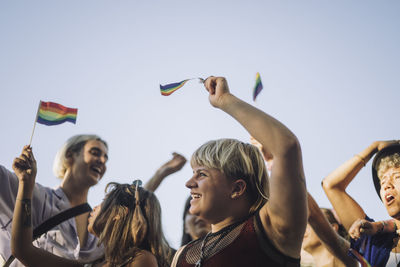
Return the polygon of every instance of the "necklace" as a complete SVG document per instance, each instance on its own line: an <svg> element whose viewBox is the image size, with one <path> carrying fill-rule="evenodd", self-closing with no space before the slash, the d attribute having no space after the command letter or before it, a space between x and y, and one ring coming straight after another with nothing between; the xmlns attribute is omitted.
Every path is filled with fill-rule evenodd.
<svg viewBox="0 0 400 267"><path fill-rule="evenodd" d="M209 232L207 234L202 241L200 249L200 256L199 260L195 263L195 267L201 267L205 258L207 258L205 256L215 248L231 231L238 226L248 219L248 215L246 218L230 225L219 231L215 233ZM210 243L209 247L206 248L207 241L210 236L213 236L211 235L215 236L219 235L219 237L215 240Z"/></svg>
<svg viewBox="0 0 400 267"><path fill-rule="evenodd" d="M201 252L200 253L200 257L198 261L196 262L195 267L200 267L202 266L202 262L204 257L204 249L206 241L211 233L212 232L208 232L202 241L201 248L200 247Z"/></svg>
<svg viewBox="0 0 400 267"><path fill-rule="evenodd" d="M201 250L200 257L198 261L196 262L195 267L201 267L206 253L206 245L208 237L212 234L211 233L210 231L205 237L202 242L200 250ZM221 241L228 233L230 233L231 228L228 229L222 233L221 234L216 241L213 241L209 247L208 246L207 252L209 252L213 250Z"/></svg>

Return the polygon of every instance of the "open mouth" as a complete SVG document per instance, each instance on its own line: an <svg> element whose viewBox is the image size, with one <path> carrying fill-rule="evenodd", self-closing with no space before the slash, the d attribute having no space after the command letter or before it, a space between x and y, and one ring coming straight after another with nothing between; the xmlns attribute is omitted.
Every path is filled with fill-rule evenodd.
<svg viewBox="0 0 400 267"><path fill-rule="evenodd" d="M201 198L201 194L195 193L191 193L191 194L192 199L200 199Z"/></svg>
<svg viewBox="0 0 400 267"><path fill-rule="evenodd" d="M90 169L94 172L101 176L102 172L102 171L101 167L95 166L91 166L91 168Z"/></svg>
<svg viewBox="0 0 400 267"><path fill-rule="evenodd" d="M395 199L393 195L389 194L386 194L385 196L385 200L388 205L390 205L394 200Z"/></svg>

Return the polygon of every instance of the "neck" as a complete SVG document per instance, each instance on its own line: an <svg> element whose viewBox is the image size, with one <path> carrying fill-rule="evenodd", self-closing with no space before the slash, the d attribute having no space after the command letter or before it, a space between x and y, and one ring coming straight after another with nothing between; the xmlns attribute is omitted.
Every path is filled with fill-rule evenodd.
<svg viewBox="0 0 400 267"><path fill-rule="evenodd" d="M82 185L77 182L76 183L77 179L73 179L75 178L67 172L60 186L67 197L72 207L82 204L88 201L87 200L87 199L89 188Z"/></svg>
<svg viewBox="0 0 400 267"><path fill-rule="evenodd" d="M215 233L226 227L244 219L249 215L249 212L251 205L246 202L242 201L241 202L237 201L239 202L232 205L234 207L230 213L231 215L226 217L219 221L211 224L211 232Z"/></svg>

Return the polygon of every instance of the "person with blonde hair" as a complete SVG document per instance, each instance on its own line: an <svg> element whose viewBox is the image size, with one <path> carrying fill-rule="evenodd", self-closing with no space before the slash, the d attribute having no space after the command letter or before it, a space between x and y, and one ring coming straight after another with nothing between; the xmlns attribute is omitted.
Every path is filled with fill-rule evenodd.
<svg viewBox="0 0 400 267"><path fill-rule="evenodd" d="M55 175L62 179L59 188L53 189L35 183L32 198L32 226L36 227L61 212L83 204L87 202L88 193L90 188L98 183L105 173L108 156L108 147L106 142L96 135L76 135L69 138L57 153L54 162L53 170ZM89 211L74 218L69 219L54 227L34 241L35 246L42 248L55 254L72 259L89 260L95 259L103 254L103 248L97 246L97 239L91 234L87 232L87 222ZM10 237L13 213L19 183L16 175L0 165L0 180L1 184L0 191L0 257L5 261L9 258L8 265L11 261ZM18 261L14 261L11 266L23 266Z"/></svg>
<svg viewBox="0 0 400 267"><path fill-rule="evenodd" d="M36 163L31 148L27 145L20 156L14 160L13 168L19 180L19 184L12 225L11 247L13 255L27 266L51 266L96 266L119 267L154 266L167 267L171 256L171 250L163 235L161 223L161 208L156 196L151 192L141 187L138 180L131 185L125 184L111 183L107 185L104 201L92 211L88 220L87 231L99 238L99 243L104 246L104 257L92 262L79 261L63 258L32 245L32 209L31 202L35 185Z"/></svg>
<svg viewBox="0 0 400 267"><path fill-rule="evenodd" d="M372 165L372 175L375 188L380 199L386 208L387 212L394 220L397 228L400 226L400 143L397 139L390 141L375 141L361 152L348 160L327 176L323 181L323 188L325 192L337 213L339 218L348 232L352 227L353 237L357 236L356 231L357 225L362 228L365 221L373 221L364 211L356 201L346 192L346 188L365 165L375 155ZM397 242L397 234L395 230L385 230L385 224L381 224L380 230L375 235L365 235L360 238L355 239L351 239L351 247L364 257L372 266L398 266L400 258L400 246Z"/></svg>
<svg viewBox="0 0 400 267"><path fill-rule="evenodd" d="M211 231L204 237L190 243L180 249L175 255L172 266L299 266L301 245L307 221L307 198L300 145L295 135L279 121L236 97L230 93L226 80L222 77L208 77L205 82L211 105L224 111L237 120L272 156L274 160L269 179L263 157L255 146L232 139L222 139L207 142L195 151L191 159L193 175L186 183L192 196L190 212L211 224Z"/></svg>

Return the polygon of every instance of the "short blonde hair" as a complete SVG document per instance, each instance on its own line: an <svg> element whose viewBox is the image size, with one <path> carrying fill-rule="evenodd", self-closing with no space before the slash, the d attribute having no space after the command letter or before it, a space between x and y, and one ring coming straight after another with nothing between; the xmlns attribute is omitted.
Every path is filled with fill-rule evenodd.
<svg viewBox="0 0 400 267"><path fill-rule="evenodd" d="M62 179L64 176L67 169L67 153L70 152L79 153L86 143L90 140L98 140L104 143L104 145L108 148L107 143L98 136L91 134L86 134L84 135L76 135L69 138L58 151L55 157L53 165L53 172L55 176Z"/></svg>
<svg viewBox="0 0 400 267"><path fill-rule="evenodd" d="M232 180L243 179L247 185L247 193L251 200L252 206L249 213L253 213L265 204L269 195L269 188L268 175L264 160L258 148L253 145L241 142L234 139L220 139L207 142L197 149L192 156L191 161L192 166L204 166L208 168L214 168L219 170Z"/></svg>
<svg viewBox="0 0 400 267"><path fill-rule="evenodd" d="M381 179L384 172L385 172L390 168L395 168L400 167L400 155L399 153L395 153L384 157L379 160L378 165L378 169L377 174L378 172L378 177Z"/></svg>

